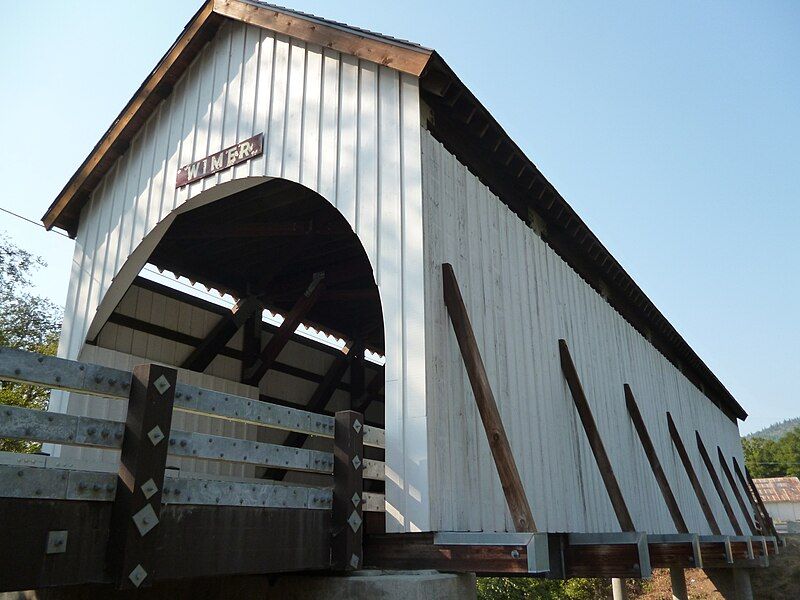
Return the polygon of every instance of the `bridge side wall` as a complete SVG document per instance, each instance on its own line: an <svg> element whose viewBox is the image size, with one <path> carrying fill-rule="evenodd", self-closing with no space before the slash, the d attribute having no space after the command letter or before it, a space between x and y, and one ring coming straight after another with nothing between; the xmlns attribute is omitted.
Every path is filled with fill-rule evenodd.
<svg viewBox="0 0 800 600"><path fill-rule="evenodd" d="M636 528L650 532L673 533L675 529L625 407L623 384L630 383L657 451L691 531L711 533L670 440L665 412L671 411L723 532L734 533L697 450L695 428L700 431L743 529L746 524L718 464L716 445L743 464L738 428L693 385L451 154L423 129L423 209L426 273L426 355L428 380L432 527L443 530L514 531L442 296L441 263L452 262L538 527L542 530L596 532L620 530L561 370L558 352L558 338L566 339Z"/></svg>
<svg viewBox="0 0 800 600"><path fill-rule="evenodd" d="M95 190L80 217L59 355L73 359L82 356L87 338L94 338L139 269L122 269L138 247L157 242L151 235L157 225L188 201L202 199L229 182L263 181L265 177L280 177L301 183L321 194L341 212L358 235L371 262L382 299L386 342L387 526L393 531L429 528L424 352L424 316L418 79L404 73L239 23L229 22L222 26ZM264 155L177 190L175 183L177 169L261 132L265 133ZM52 409L68 411L69 396L55 395Z"/></svg>

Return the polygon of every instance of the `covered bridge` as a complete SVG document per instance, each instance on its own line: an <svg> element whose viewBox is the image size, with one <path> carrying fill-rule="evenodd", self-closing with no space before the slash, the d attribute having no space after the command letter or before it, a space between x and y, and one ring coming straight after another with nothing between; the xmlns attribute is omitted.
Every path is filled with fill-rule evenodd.
<svg viewBox="0 0 800 600"><path fill-rule="evenodd" d="M743 462L737 422L748 415L526 155L435 51L415 44L255 1L210 0L203 5L54 201L42 221L76 239L58 361L2 351L3 377L53 386L49 420L73 418L79 433L73 437L17 425L24 415L4 420L0 434L47 441L43 460L25 467L36 477L46 470L105 478L102 498L54 487L50 508L109 506L91 533L74 524L64 554L36 554L34 569L6 572L14 558L0 560L0 581L31 586L110 581L137 586L199 574L191 560L176 558L164 540L180 531L181 509L235 548L236 561L197 541L205 574L246 573L371 566L557 576L648 576L650 566L763 566L774 545ZM257 521L286 552L269 566L247 554L268 551L248 538L247 510L321 515ZM77 540L109 541L117 560L83 553L80 577L46 565L68 560ZM232 306L144 276L153 267L231 298ZM149 384L165 383L176 412L153 417L151 405L133 400ZM136 536L122 516L147 509L159 525ZM42 502L21 492L6 504L26 520ZM350 423L359 440L339 438L341 423ZM127 424L115 438L106 422ZM153 458L144 433L163 454ZM342 472L347 456L358 476Z"/></svg>

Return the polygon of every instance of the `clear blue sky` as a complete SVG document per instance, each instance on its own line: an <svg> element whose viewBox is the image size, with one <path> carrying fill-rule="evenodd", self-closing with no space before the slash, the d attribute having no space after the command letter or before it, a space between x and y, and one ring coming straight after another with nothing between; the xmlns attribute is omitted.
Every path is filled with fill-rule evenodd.
<svg viewBox="0 0 800 600"><path fill-rule="evenodd" d="M797 387L799 369L800 223L800 2L688 2L494 2L471 6L462 0L393 2L285 0L292 7L408 39L436 48L521 146L751 414L742 429L745 433L784 418L800 416ZM0 182L0 205L38 220L60 189L201 3L197 0L89 1L74 3L51 1L7 3L0 29ZM50 266L36 277L40 292L64 303L73 242L0 213L0 225L17 243L44 256Z"/></svg>

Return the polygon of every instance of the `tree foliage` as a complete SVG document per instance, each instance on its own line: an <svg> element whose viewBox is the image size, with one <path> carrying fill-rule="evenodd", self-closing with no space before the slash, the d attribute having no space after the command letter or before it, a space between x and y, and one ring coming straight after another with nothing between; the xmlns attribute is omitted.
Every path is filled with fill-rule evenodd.
<svg viewBox="0 0 800 600"><path fill-rule="evenodd" d="M36 269L45 265L40 258L17 246L0 232L0 345L52 355L56 352L62 312L60 308L47 299L32 293L30 277ZM8 382L0 382L0 403L31 408L43 409L47 407L49 392L44 388ZM39 444L17 440L0 440L0 451L30 452L38 450Z"/></svg>
<svg viewBox="0 0 800 600"><path fill-rule="evenodd" d="M758 437L742 438L745 462L753 478L761 478L791 476L800 476L800 427L787 432L777 440Z"/></svg>
<svg viewBox="0 0 800 600"><path fill-rule="evenodd" d="M597 579L577 578L566 580L555 580L528 578L500 578L488 577L478 579L477 586L477 593L479 600L592 600L609 598L611 594L611 583L609 579ZM638 580L626 580L626 585L629 597L642 592L646 586L646 582Z"/></svg>

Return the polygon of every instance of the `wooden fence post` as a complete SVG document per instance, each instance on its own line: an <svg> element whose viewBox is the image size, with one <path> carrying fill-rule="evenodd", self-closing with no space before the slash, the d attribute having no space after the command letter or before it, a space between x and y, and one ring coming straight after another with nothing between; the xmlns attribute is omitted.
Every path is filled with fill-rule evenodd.
<svg viewBox="0 0 800 600"><path fill-rule="evenodd" d="M363 441L364 421L363 414L349 410L335 413L334 450L333 533L331 554L332 568L339 570L354 570L363 566Z"/></svg>
<svg viewBox="0 0 800 600"><path fill-rule="evenodd" d="M149 587L152 583L157 566L151 562L151 555L158 542L158 528L164 475L177 375L177 370L157 365L149 364L134 367L120 460L118 479L110 526L107 564L119 589Z"/></svg>

